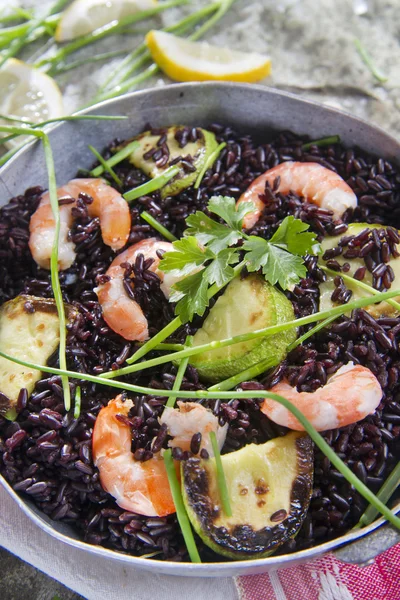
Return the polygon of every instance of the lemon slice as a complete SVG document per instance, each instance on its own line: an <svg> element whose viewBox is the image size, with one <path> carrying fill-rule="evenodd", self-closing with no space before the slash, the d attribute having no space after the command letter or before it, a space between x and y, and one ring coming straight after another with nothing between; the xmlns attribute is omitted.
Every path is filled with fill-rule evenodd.
<svg viewBox="0 0 400 600"><path fill-rule="evenodd" d="M270 74L271 64L269 57L255 53L245 53L211 45L205 42L194 42L160 31L153 30L146 35L146 43L153 59L164 73L174 80L179 81L190 81L223 80L251 83L262 79Z"/></svg>
<svg viewBox="0 0 400 600"><path fill-rule="evenodd" d="M52 78L31 66L19 60L10 58L0 70L0 113L6 116L13 117L36 123L49 119L61 117L63 113L63 102L61 93L56 83ZM8 148L16 148L29 138L18 137L6 144ZM0 120L1 125L11 125L11 123ZM19 122L14 126L22 126Z"/></svg>
<svg viewBox="0 0 400 600"><path fill-rule="evenodd" d="M118 21L139 11L150 9L157 5L158 0L75 0L63 13L61 19L55 33L55 38L57 42L62 42L74 39L89 33L114 21Z"/></svg>

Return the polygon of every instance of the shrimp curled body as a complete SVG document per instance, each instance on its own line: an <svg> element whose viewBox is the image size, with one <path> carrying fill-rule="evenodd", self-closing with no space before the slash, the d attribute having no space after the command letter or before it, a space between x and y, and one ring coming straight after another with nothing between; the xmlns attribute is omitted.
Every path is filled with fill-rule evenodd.
<svg viewBox="0 0 400 600"><path fill-rule="evenodd" d="M106 272L109 280L95 289L103 312L103 317L111 329L126 339L131 340L143 341L149 339L148 324L147 319L138 303L128 296L124 288L124 269L122 265L126 263L133 265L140 254L146 259L154 260L149 269L161 279L161 289L167 298L170 292L170 287L174 282L170 275L166 275L158 269L160 260L159 253L173 250L172 243L160 241L153 238L148 238L131 246L115 258Z"/></svg>
<svg viewBox="0 0 400 600"><path fill-rule="evenodd" d="M99 470L102 487L115 498L118 505L122 508L142 515L163 517L176 512L171 493L165 465L160 452L153 455L151 459L143 462L135 460L131 450L132 436L130 426L122 420L118 419L117 414L127 417L134 403L130 400L123 400L121 394L101 409L95 423L92 441L94 463ZM173 447L177 446L184 450L189 449L191 439L194 433L202 433L200 449L205 448L212 452L208 445L209 431L215 431L220 448L225 441L227 426L220 427L216 416L202 405L187 402L178 404L179 408L169 408L165 410L160 420L171 436L175 436L168 444Z"/></svg>
<svg viewBox="0 0 400 600"><path fill-rule="evenodd" d="M268 170L257 178L242 195L237 202L237 206L244 202L252 202L256 209L244 216L243 226L248 229L254 227L261 215L265 205L261 198L264 194L267 182L273 188L275 182L279 177L279 185L275 191L286 195L291 191L303 197L306 201L333 212L334 218L340 218L348 208L357 208L357 197L347 183L335 172L317 163L305 163L289 161L280 164Z"/></svg>
<svg viewBox="0 0 400 600"><path fill-rule="evenodd" d="M65 270L73 264L76 256L75 245L68 237L69 231L73 223L73 214L72 210L80 193L84 193L92 198L92 202L87 204L89 216L99 218L102 237L105 244L109 246L115 251L121 249L127 242L131 226L131 218L128 204L118 192L101 179L88 179L73 179L57 190L58 199L70 199L72 201L59 205L60 225L60 238L58 258L59 270ZM36 263L42 268L49 269L55 231L55 223L48 191L42 197L38 207L30 219L30 231L29 248Z"/></svg>
<svg viewBox="0 0 400 600"><path fill-rule="evenodd" d="M298 392L295 387L291 387L287 381L283 380L267 391L283 396L297 407L318 431L323 431L343 427L356 422L373 413L381 401L382 395L382 389L377 379L368 368L349 362L332 375L324 386L311 393L305 392ZM299 422L286 408L275 401L268 398L263 401L261 409L266 416L276 423L294 430L303 431L304 427Z"/></svg>

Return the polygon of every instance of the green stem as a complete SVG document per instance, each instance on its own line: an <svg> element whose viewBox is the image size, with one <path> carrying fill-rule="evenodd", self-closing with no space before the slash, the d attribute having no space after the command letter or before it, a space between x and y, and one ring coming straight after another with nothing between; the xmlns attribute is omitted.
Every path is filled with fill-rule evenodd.
<svg viewBox="0 0 400 600"><path fill-rule="evenodd" d="M81 388L82 387L78 386L76 387L75 396L74 415L74 419L78 419L80 417L81 409Z"/></svg>
<svg viewBox="0 0 400 600"><path fill-rule="evenodd" d="M0 121L15 122L27 125L34 126L34 122L28 120L24 118L8 115L6 115L0 114Z"/></svg>
<svg viewBox="0 0 400 600"><path fill-rule="evenodd" d="M278 365L277 361L270 358L268 358L230 377L208 388L209 391L227 391L233 389L245 381L249 381L254 379L269 369Z"/></svg>
<svg viewBox="0 0 400 600"><path fill-rule="evenodd" d="M134 152L139 146L139 142L135 141L132 141L112 156L106 161L108 166L112 167L118 164L124 160ZM104 168L102 164L95 168L90 172L93 177L98 177L104 172Z"/></svg>
<svg viewBox="0 0 400 600"><path fill-rule="evenodd" d="M226 13L234 3L237 0L221 0L219 8L215 14L209 19L188 38L193 41L196 41L200 38L212 28Z"/></svg>
<svg viewBox="0 0 400 600"><path fill-rule="evenodd" d="M276 367L280 363L275 360L268 358L229 378L209 388L209 391L229 390L233 389L242 382L254 379L262 374L269 369ZM286 348L286 353L290 352L296 347L312 336L320 330L326 327L330 323L338 317L330 317L322 321L307 332L298 338Z"/></svg>
<svg viewBox="0 0 400 600"><path fill-rule="evenodd" d="M95 101L100 101L106 92L116 88L116 86L123 83L134 71L136 67L136 61L137 57L143 54L150 60L151 56L144 41L122 61L116 72L112 74L98 90ZM219 6L219 2L217 2L205 7L193 14L186 17L174 25L162 29L162 31L181 34L200 20L216 10Z"/></svg>
<svg viewBox="0 0 400 600"><path fill-rule="evenodd" d="M105 171L109 173L118 186L122 187L122 182L121 180L117 175L112 168L102 156L93 146L89 145L88 146L88 147L97 159L98 161L102 166L104 170Z"/></svg>
<svg viewBox="0 0 400 600"><path fill-rule="evenodd" d="M3 52L0 58L0 69L8 59L15 56L24 46L33 41L34 41L44 33L48 34L47 23L48 16L49 17L60 11L69 0L58 0L52 7L48 13L43 17L29 21L27 30L24 34L17 37L10 43L6 51Z"/></svg>
<svg viewBox="0 0 400 600"><path fill-rule="evenodd" d="M132 24L156 15L165 10L174 7L186 4L188 0L169 0L171 1L161 3L152 8L138 12L123 18L116 22L113 21L89 34L84 35L67 44L57 52L54 56L39 62L36 66L41 67L47 64L54 64L64 60L70 54L81 48L98 41L110 35L117 33L128 25Z"/></svg>
<svg viewBox="0 0 400 600"><path fill-rule="evenodd" d="M226 516L231 517L232 513L228 489L225 476L220 453L216 436L215 432L211 430L210 434L210 438L213 450L215 462L216 470L217 480L221 503L224 512Z"/></svg>
<svg viewBox="0 0 400 600"><path fill-rule="evenodd" d="M64 64L56 65L48 71L48 74L52 76L68 72L75 69L86 65L90 63L95 63L104 61L121 56L126 54L126 50L116 50L88 57Z"/></svg>
<svg viewBox="0 0 400 600"><path fill-rule="evenodd" d="M314 334L323 329L332 322L336 320L338 316L332 316L323 320L315 326L299 337L287 347L287 353L291 352L295 348L314 335Z"/></svg>
<svg viewBox="0 0 400 600"><path fill-rule="evenodd" d="M140 216L144 220L159 233L166 239L171 242L175 241L178 239L162 225L153 217L146 211L143 211Z"/></svg>
<svg viewBox="0 0 400 600"><path fill-rule="evenodd" d="M175 317L170 323L148 341L126 361L129 365L134 363L144 356L171 335L183 324L180 317ZM208 298L212 297L222 289L215 284L208 289ZM245 265L245 261L243 261L235 266L234 269L235 277L239 275ZM112 374L108 372L107 376L112 376Z"/></svg>
<svg viewBox="0 0 400 600"><path fill-rule="evenodd" d="M172 166L165 170L162 174L139 186L123 194L123 196L127 202L129 202L163 188L164 186L180 172L180 168L176 166Z"/></svg>
<svg viewBox="0 0 400 600"><path fill-rule="evenodd" d="M383 74L374 64L372 58L359 39L354 39L354 44L356 49L364 63L375 78L375 79L381 83L387 82L388 77Z"/></svg>
<svg viewBox="0 0 400 600"><path fill-rule="evenodd" d="M398 462L396 466L378 491L377 496L384 504L386 504L400 485L400 462ZM380 512L373 506L369 505L361 516L359 521L354 528L355 529L370 525L375 519Z"/></svg>
<svg viewBox="0 0 400 600"><path fill-rule="evenodd" d="M183 349L186 347L182 344L174 343L159 343L154 349L154 350L165 351L178 351Z"/></svg>
<svg viewBox="0 0 400 600"><path fill-rule="evenodd" d="M400 290L385 292L373 297L357 299L347 304L332 308L328 310L318 312L304 317L251 332L235 336L221 340L217 340L165 356L160 357L133 365L107 373L102 374L101 377L109 379L109 378L121 376L184 358L205 352L264 337L269 337L287 330L335 316L339 316L351 310L377 303L400 294ZM126 361L130 365L130 358Z"/></svg>
<svg viewBox="0 0 400 600"><path fill-rule="evenodd" d="M42 372L65 376L80 380L84 380L114 388L130 391L135 394L163 397L175 396L193 400L206 399L219 399L228 401L234 399L251 399L258 398L263 399L268 398L277 402L283 406L295 416L318 447L327 457L336 469L341 472L350 484L391 523L400 529L400 519L373 494L344 463L296 406L282 396L261 390L226 392L222 391L214 392L202 390L193 391L167 390L146 387L113 380L105 380L100 377L73 371L58 369L53 367L43 366L13 357L0 350L0 356L10 361Z"/></svg>
<svg viewBox="0 0 400 600"><path fill-rule="evenodd" d="M335 271L325 266L320 264L319 267L324 271L334 277L339 276L344 280L368 292L372 295L378 295L379 291L362 281L360 281L351 276L347 275L346 273L340 272ZM398 311L400 311L400 303L395 300L391 299L386 302L393 307Z"/></svg>
<svg viewBox="0 0 400 600"><path fill-rule="evenodd" d="M194 189L198 189L202 181L207 170L211 168L218 157L222 149L226 147L226 142L222 142L224 143L219 144L215 151L210 154L205 163L198 176L194 185Z"/></svg>
<svg viewBox="0 0 400 600"><path fill-rule="evenodd" d="M201 563L201 559L197 549L190 523L182 498L181 487L176 474L174 463L172 456L172 451L169 449L164 452L163 456L172 495L176 510L176 514L185 542L190 558L193 563Z"/></svg>
<svg viewBox="0 0 400 600"><path fill-rule="evenodd" d="M66 322L65 311L58 271L59 266L58 261L60 226L60 216L55 171L53 157L48 136L43 133L42 140L46 159L46 163L48 174L48 187L51 207L55 224L53 245L50 262L51 282L59 319L59 357L60 369L67 369L66 358ZM66 411L69 411L71 406L71 398L68 377L62 376L62 383L64 398L64 404Z"/></svg>
<svg viewBox="0 0 400 600"><path fill-rule="evenodd" d="M312 146L322 147L334 144L340 143L340 136L338 135L333 135L335 136L330 136L311 141L306 143L301 146L302 150L306 150L310 149Z"/></svg>
<svg viewBox="0 0 400 600"><path fill-rule="evenodd" d="M188 359L183 359L179 364L179 365L175 379L172 389L174 391L179 391L185 374L188 363ZM174 407L176 401L176 397L170 396L167 401L165 407ZM192 342L192 338L188 335L185 346L190 346Z"/></svg>

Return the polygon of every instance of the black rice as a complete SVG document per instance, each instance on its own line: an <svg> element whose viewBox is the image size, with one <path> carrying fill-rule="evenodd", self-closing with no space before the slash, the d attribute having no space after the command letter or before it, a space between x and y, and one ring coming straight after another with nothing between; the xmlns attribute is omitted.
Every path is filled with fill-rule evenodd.
<svg viewBox="0 0 400 600"><path fill-rule="evenodd" d="M304 220L321 239L326 235L345 235L349 221L389 224L394 227L350 236L324 257L337 273L338 301L348 302L348 292L339 272L346 269L335 260L337 256L363 258L366 264L357 271L356 278L362 280L367 270L373 273L376 288L389 289L394 278L388 259L398 256L400 217L400 174L391 163L336 144L322 149L314 145L303 151L304 140L286 131L257 145L250 136L237 135L231 128L215 124L209 127L226 146L215 163L206 173L199 189L187 188L177 196L162 198L158 192L142 197L131 207L132 225L128 245L157 234L141 220L140 213L145 209L178 238L183 234L187 215L206 208L209 197L216 194L238 197L263 171L289 160L317 162L341 175L358 195L359 204L353 213L347 211L342 222L335 220L330 212L309 204L292 192L286 196L277 192L279 181L264 190L265 211L251 233L269 238L289 213ZM188 559L175 514L165 518L149 518L123 511L103 489L91 455L91 436L98 412L115 394L112 389L82 381L82 411L78 420L64 411L59 377L45 377L38 382L30 399L22 389L18 399L18 420L11 424L0 416L0 472L20 494L26 494L46 514L75 528L85 541L137 556L157 551L155 559L179 561ZM266 389L285 377L301 391L313 391L326 382L328 376L350 361L367 366L376 375L385 393L376 413L351 426L323 433L325 439L362 481L376 491L398 461L400 433L400 360L398 352L400 317L374 319L363 311L354 311L294 350L278 368L261 376L259 381L242 383L242 389L253 390ZM98 218L89 218L87 208L90 198L82 194L73 208L75 219L70 238L76 245L76 262L60 275L64 300L75 307L79 317L68 326L67 356L69 369L96 374L120 367L136 347L111 331L104 321L94 288L107 280L105 275L114 253L102 243ZM41 197L42 188L32 188L0 209L0 304L22 293L45 297L52 296L50 273L35 265L28 248L29 220ZM358 521L366 503L323 454L316 449L313 495L308 515L297 537L281 550L292 552L342 535ZM225 403L217 400L204 403L217 414L220 424L228 423L228 434L222 453L234 451L250 443L262 443L287 432L260 412L259 400L235 400ZM166 401L163 397L137 397L126 422L132 429L132 451L137 460L146 461L169 442L166 430L158 421ZM149 323L151 336L173 318L173 312L160 290L158 278L149 271L150 264L139 256L134 266L125 269L125 291L141 304ZM319 285L327 276L318 268L315 256L306 258L307 276L288 294L298 317L318 311ZM126 380L160 389L171 389L177 372L172 364L130 375ZM125 191L146 181L146 176L127 161L114 167ZM185 145L203 135L198 128L182 127L175 132L186 170L194 169L190 157L185 155ZM169 160L164 129L151 129L160 138L148 155L159 166ZM203 389L196 370L189 366L182 383L182 390ZM198 318L178 331L173 341L182 341L202 323ZM197 539L203 560L221 560ZM202 437L198 434L191 439L191 453L198 454ZM175 447L172 456L181 461L191 454ZM122 141L116 139L104 153L105 159ZM285 515L279 511L273 517L278 523ZM204 448L199 455L206 459L208 455ZM0 405L8 401L0 393ZM49 362L57 366L56 355Z"/></svg>

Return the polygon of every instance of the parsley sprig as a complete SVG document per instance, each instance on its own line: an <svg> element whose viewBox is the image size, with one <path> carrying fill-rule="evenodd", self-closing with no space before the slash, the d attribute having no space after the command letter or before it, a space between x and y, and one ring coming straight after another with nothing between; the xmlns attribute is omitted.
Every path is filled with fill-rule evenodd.
<svg viewBox="0 0 400 600"><path fill-rule="evenodd" d="M183 322L191 320L195 314L202 316L209 304L208 288L214 284L220 287L226 286L235 276L234 266L243 260L248 271L253 272L261 271L267 281L273 285L279 284L283 290L290 289L306 276L306 270L302 256L309 254L317 254L321 251L315 234L308 231L310 226L291 216L286 217L269 240L254 235L248 236L242 229L244 216L255 209L253 203L242 203L237 206L234 197L213 196L208 203L208 211L220 218L221 222L210 217L202 211L198 211L186 219L187 227L183 238L173 243L174 251L165 253L159 267L165 273L172 272L182 279L173 286L174 292L170 301L177 302L176 313Z"/></svg>

